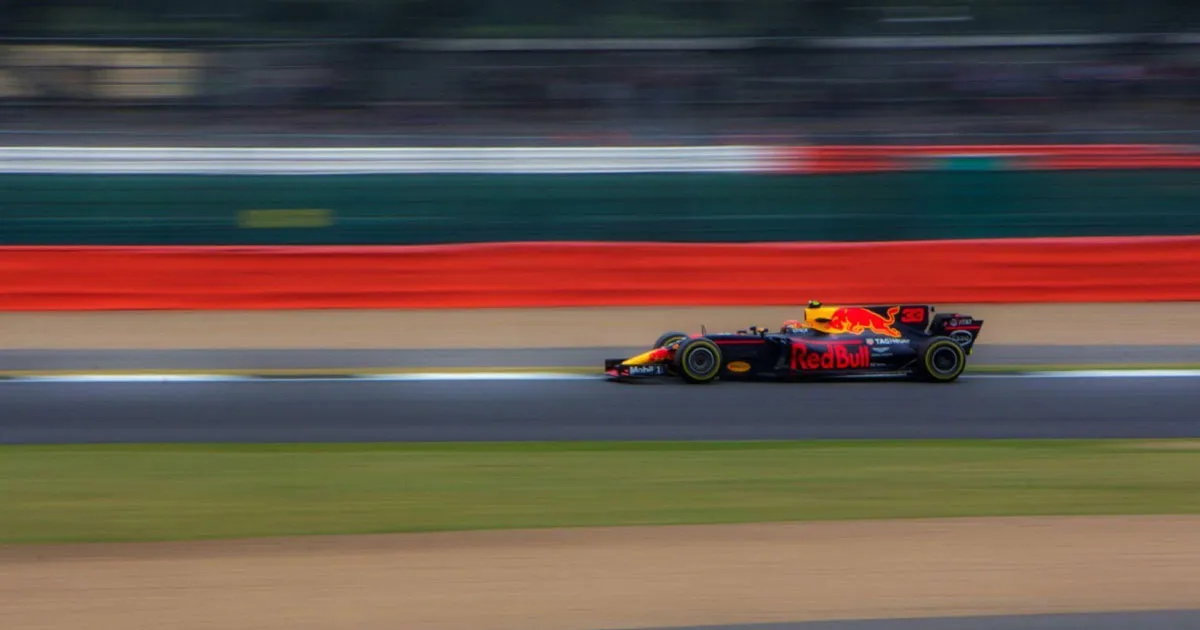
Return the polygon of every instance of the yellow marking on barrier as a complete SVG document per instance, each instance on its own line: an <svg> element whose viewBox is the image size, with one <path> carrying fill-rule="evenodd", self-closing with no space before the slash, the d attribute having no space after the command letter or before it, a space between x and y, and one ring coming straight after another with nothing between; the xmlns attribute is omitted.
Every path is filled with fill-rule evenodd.
<svg viewBox="0 0 1200 630"><path fill-rule="evenodd" d="M254 229L291 228L319 228L328 227L333 224L333 211L326 209L253 209L239 211L237 220L239 228Z"/></svg>

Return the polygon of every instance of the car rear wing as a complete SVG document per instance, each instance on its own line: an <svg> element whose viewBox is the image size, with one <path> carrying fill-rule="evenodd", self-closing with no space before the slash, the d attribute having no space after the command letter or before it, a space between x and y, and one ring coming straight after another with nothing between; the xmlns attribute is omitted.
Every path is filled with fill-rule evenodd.
<svg viewBox="0 0 1200 630"><path fill-rule="evenodd" d="M976 342L984 321L967 314L951 313L952 314L939 314L935 316L931 324L929 333L932 335L949 337L961 346L969 355Z"/></svg>

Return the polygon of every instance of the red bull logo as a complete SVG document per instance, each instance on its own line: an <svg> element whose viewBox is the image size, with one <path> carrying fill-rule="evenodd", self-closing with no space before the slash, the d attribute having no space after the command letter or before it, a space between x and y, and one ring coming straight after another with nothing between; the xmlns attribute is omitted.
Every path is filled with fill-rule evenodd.
<svg viewBox="0 0 1200 630"><path fill-rule="evenodd" d="M870 331L876 334L898 338L903 335L894 327L895 319L900 310L898 306L887 309L888 317L886 318L871 310L859 307L847 307L837 308L826 325L826 331L830 333L840 333L861 334L866 331Z"/></svg>
<svg viewBox="0 0 1200 630"><path fill-rule="evenodd" d="M865 369L869 367L871 358L868 347L859 343L852 344L832 344L823 351L818 351L804 344L797 344L792 347L791 361L793 370L807 371L812 370L842 370Z"/></svg>

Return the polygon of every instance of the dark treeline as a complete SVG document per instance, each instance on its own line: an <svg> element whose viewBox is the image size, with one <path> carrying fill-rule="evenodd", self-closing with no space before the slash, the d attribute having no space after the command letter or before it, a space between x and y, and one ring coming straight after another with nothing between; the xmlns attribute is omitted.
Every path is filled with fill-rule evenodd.
<svg viewBox="0 0 1200 630"><path fill-rule="evenodd" d="M241 0L110 0L0 0L0 36L15 37L359 37L382 38L443 37L682 37L733 36L780 37L944 34L955 35L988 34L1139 32L1171 32L1200 30L1200 1L1188 0L928 0L913 2L898 0Z"/></svg>

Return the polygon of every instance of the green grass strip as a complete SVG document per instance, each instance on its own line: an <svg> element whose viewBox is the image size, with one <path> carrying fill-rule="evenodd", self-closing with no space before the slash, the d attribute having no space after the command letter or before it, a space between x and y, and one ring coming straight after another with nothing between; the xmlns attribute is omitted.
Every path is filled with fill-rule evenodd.
<svg viewBox="0 0 1200 630"><path fill-rule="evenodd" d="M119 541L508 528L1023 515L1200 513L1200 441L981 441L847 442L260 445L13 446L0 448L0 542Z"/></svg>

